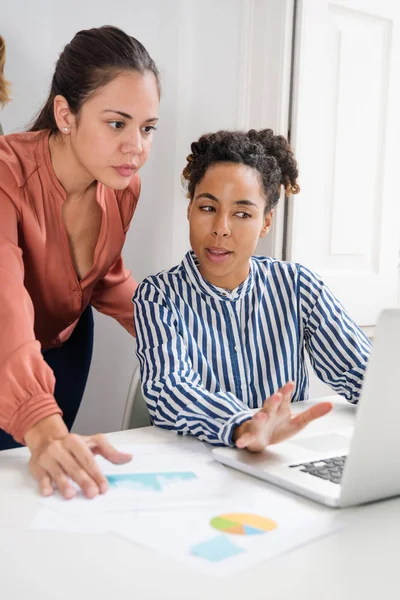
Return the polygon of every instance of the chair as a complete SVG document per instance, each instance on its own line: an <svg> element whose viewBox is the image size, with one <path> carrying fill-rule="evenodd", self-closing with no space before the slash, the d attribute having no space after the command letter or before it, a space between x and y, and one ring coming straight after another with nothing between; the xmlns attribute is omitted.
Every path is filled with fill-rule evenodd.
<svg viewBox="0 0 400 600"><path fill-rule="evenodd" d="M146 403L142 395L140 387L140 368L137 364L133 372L128 391L124 413L122 421L121 430L133 429L150 425L150 419Z"/></svg>

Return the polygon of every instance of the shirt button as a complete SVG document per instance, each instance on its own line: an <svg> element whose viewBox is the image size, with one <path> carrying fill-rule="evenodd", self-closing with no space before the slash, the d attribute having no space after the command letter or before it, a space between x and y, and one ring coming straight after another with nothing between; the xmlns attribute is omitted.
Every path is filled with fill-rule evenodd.
<svg viewBox="0 0 400 600"><path fill-rule="evenodd" d="M246 384L241 384L241 389L244 390L246 389Z"/></svg>
<svg viewBox="0 0 400 600"><path fill-rule="evenodd" d="M237 353L238 350L238 346L235 346L234 349Z"/></svg>

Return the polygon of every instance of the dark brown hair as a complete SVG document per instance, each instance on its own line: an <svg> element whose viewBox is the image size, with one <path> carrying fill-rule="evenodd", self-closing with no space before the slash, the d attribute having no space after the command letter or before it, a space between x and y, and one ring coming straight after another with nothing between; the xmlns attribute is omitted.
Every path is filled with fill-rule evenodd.
<svg viewBox="0 0 400 600"><path fill-rule="evenodd" d="M275 207L279 199L282 185L287 194L296 194L301 190L297 182L298 173L297 164L292 150L284 136L275 135L271 129L259 130L261 131L251 130L247 132L239 131L221 131L201 136L198 141L191 144L191 153L187 158L187 164L182 174L182 182L187 187L189 199L193 199L196 187L204 176L209 167L218 163L228 162L246 165L258 171L262 190L266 200L265 212L268 212Z"/></svg>
<svg viewBox="0 0 400 600"><path fill-rule="evenodd" d="M0 105L3 106L10 101L10 83L5 79L4 74L4 70L6 55L6 48L4 38L0 35Z"/></svg>
<svg viewBox="0 0 400 600"><path fill-rule="evenodd" d="M160 94L160 79L157 67L145 48L138 40L128 35L117 27L111 26L102 27L79 31L74 37L70 43L66 45L57 62L48 99L35 120L29 128L30 131L38 131L46 129L56 132L58 128L54 116L53 104L55 96L62 95L67 100L71 112L77 115L85 101L96 91L107 84L119 74L128 71L136 71L142 73L150 70L155 76Z"/></svg>

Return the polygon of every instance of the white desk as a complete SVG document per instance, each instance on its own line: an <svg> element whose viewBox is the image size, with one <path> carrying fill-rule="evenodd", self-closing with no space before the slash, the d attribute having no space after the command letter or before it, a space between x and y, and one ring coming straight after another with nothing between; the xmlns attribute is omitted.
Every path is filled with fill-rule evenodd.
<svg viewBox="0 0 400 600"><path fill-rule="evenodd" d="M38 508L36 486L27 475L28 451L24 449L0 452L0 597L6 600L120 600L171 599L232 600L279 599L302 600L347 600L392 599L399 597L400 515L400 498L343 511L347 525L343 530L230 578L213 578L156 552L141 548L112 534L72 534L32 531L28 528ZM175 435L152 427L110 434L111 441L118 443L160 442L177 439ZM339 402L330 416L311 425L307 432L327 429L333 421L335 426L346 426L354 420L354 407ZM237 477L246 478L244 474L232 471ZM320 506L319 511L335 510Z"/></svg>

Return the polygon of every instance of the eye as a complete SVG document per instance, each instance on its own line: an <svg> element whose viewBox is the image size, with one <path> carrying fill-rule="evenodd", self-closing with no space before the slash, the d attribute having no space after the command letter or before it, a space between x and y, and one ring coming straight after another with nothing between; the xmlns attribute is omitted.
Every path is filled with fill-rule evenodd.
<svg viewBox="0 0 400 600"><path fill-rule="evenodd" d="M108 124L113 128L117 130L122 129L125 125L126 124L122 121L113 121Z"/></svg>
<svg viewBox="0 0 400 600"><path fill-rule="evenodd" d="M210 212L214 211L214 207L210 205L204 205L199 207L201 211L206 212Z"/></svg>
<svg viewBox="0 0 400 600"><path fill-rule="evenodd" d="M242 219L251 218L251 216L250 214L246 212L241 211L236 213L235 212L235 216L237 216Z"/></svg>
<svg viewBox="0 0 400 600"><path fill-rule="evenodd" d="M143 127L143 129L144 133L149 134L157 129L158 128L153 125L147 125Z"/></svg>

